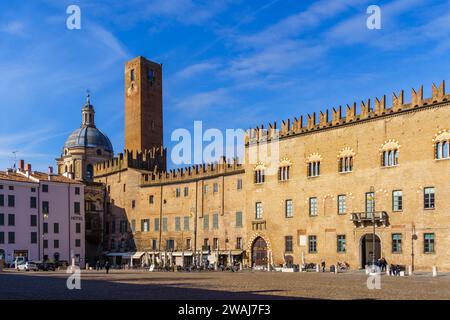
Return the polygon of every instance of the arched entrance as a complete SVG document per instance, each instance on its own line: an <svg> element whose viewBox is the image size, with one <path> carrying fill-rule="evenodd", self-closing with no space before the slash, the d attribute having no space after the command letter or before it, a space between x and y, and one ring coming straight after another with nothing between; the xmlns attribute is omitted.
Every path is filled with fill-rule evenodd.
<svg viewBox="0 0 450 320"><path fill-rule="evenodd" d="M265 240L261 237L257 237L254 241L252 245L252 267L259 266L264 267L262 266L267 266L267 261L268 257L267 250L267 244Z"/></svg>
<svg viewBox="0 0 450 320"><path fill-rule="evenodd" d="M373 251L373 234L366 234L361 237L360 244L360 246L361 268L365 268L366 265L371 265L374 257L376 262L379 258L381 258L381 242L380 238L376 235L375 236L375 251Z"/></svg>

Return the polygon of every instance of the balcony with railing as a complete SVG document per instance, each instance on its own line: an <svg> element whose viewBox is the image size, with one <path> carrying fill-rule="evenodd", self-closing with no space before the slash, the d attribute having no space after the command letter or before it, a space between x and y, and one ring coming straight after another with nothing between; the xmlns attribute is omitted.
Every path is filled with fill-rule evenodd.
<svg viewBox="0 0 450 320"><path fill-rule="evenodd" d="M386 211L376 211L372 212L359 212L351 213L350 220L354 222L356 225L361 226L363 227L367 225L371 225L373 223L378 224L382 224L383 226L387 226L388 222L388 215Z"/></svg>

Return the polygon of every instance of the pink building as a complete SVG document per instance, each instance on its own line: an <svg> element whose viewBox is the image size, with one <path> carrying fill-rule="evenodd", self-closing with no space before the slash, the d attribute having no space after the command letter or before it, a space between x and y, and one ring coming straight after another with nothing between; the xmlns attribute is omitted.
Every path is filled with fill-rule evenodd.
<svg viewBox="0 0 450 320"><path fill-rule="evenodd" d="M41 260L66 261L71 263L73 257L82 268L85 264L85 257L84 194L84 184L54 173L50 167L48 174L31 170L31 165L24 166L23 160L21 160L17 171L9 170L5 172L0 172L0 257L10 263L18 256L25 256L31 261Z"/></svg>

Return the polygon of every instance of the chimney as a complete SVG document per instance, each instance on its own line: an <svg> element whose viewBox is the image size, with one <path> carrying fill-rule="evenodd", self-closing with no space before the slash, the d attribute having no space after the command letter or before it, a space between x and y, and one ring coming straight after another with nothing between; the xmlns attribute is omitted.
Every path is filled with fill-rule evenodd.
<svg viewBox="0 0 450 320"><path fill-rule="evenodd" d="M31 168L32 170L31 164L26 164L25 171L29 173L31 173Z"/></svg>
<svg viewBox="0 0 450 320"><path fill-rule="evenodd" d="M48 174L51 175L53 174L53 168L54 167L50 166L48 168Z"/></svg>
<svg viewBox="0 0 450 320"><path fill-rule="evenodd" d="M20 160L19 161L19 171L23 172L24 170L25 163L23 159L22 159Z"/></svg>

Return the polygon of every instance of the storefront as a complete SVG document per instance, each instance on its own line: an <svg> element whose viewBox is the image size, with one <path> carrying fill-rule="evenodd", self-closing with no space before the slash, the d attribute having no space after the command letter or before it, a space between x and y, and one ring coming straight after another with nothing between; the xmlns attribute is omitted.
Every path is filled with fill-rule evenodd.
<svg viewBox="0 0 450 320"><path fill-rule="evenodd" d="M144 261L143 261L142 257L144 256L145 252L112 252L107 254L107 257L112 258L112 265L118 266L125 265L129 266L130 267L138 266L142 266Z"/></svg>
<svg viewBox="0 0 450 320"><path fill-rule="evenodd" d="M186 251L184 252L173 252L173 256L175 260L174 260L176 265L179 266L183 267L185 266L189 266L193 264L193 255L192 251Z"/></svg>

